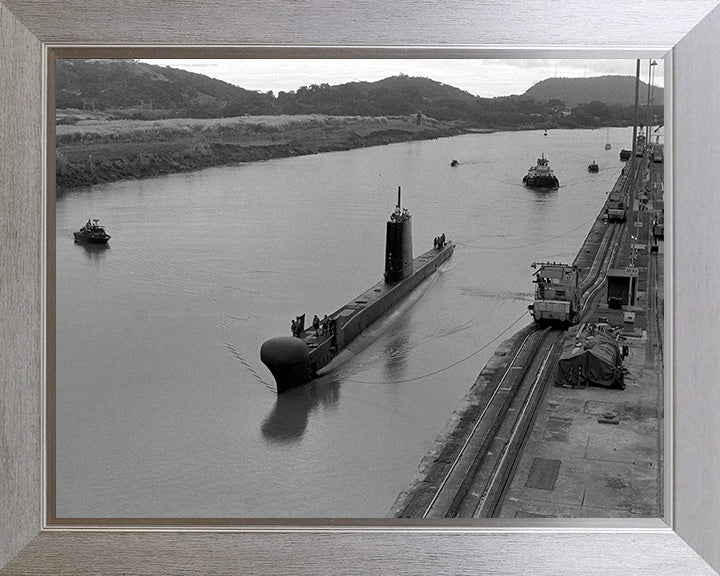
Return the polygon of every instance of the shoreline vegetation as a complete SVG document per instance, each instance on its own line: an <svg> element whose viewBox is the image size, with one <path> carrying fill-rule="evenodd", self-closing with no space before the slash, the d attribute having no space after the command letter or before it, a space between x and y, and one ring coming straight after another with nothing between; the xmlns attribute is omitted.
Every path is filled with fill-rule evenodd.
<svg viewBox="0 0 720 576"><path fill-rule="evenodd" d="M400 142L441 138L472 132L492 132L496 130L467 129L457 122L443 122L417 114L402 116L334 116L319 114L264 116L248 116L206 119L179 118L155 120L126 120L108 119L104 114L75 110L58 110L56 133L56 187L58 191L116 181L192 171L209 167L335 151L341 151ZM63 120L72 117L71 124Z"/></svg>

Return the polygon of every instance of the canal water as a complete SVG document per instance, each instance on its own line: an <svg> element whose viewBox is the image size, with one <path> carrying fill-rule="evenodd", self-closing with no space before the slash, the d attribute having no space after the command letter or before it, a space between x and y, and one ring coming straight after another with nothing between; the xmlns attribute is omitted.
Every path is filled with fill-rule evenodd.
<svg viewBox="0 0 720 576"><path fill-rule="evenodd" d="M530 321L532 261L572 261L621 169L619 150L630 147L632 128L610 129L611 151L604 151L607 129L510 132L470 135L253 163L74 190L57 197L56 221L57 321L57 517L231 517L240 518L383 517L412 478L421 459L500 342ZM350 358L327 376L277 397L271 375L259 359L260 344L270 337L289 334L292 317L330 314L382 278L385 224L395 204L398 186L402 186L403 204L412 212L415 255L433 247L433 238L443 233L458 245L450 261L353 349ZM562 183L559 190L540 192L523 188L522 177L543 152ZM106 248L74 243L72 232L90 218L100 218L113 238ZM586 166L595 159L600 173L589 174Z"/></svg>

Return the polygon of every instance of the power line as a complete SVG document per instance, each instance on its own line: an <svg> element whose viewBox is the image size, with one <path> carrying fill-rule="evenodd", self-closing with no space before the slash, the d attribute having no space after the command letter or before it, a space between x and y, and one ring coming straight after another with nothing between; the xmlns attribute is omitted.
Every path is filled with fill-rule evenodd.
<svg viewBox="0 0 720 576"><path fill-rule="evenodd" d="M344 379L345 381L350 382L364 384L394 384L405 383L414 381L438 374L458 365L474 356L488 347L500 338L524 317L528 314L524 312L517 319L491 340L467 356L461 359L456 361L449 365L435 371L411 378L402 380L384 381L363 381L348 379Z"/></svg>
<svg viewBox="0 0 720 576"><path fill-rule="evenodd" d="M483 250L504 250L522 248L532 246L554 239L564 236L585 226L597 218L592 218L571 229L565 231L559 234L541 239L535 240L532 242L526 244L511 246L499 246L495 247L481 246L477 246L473 244L457 241L455 244Z"/></svg>

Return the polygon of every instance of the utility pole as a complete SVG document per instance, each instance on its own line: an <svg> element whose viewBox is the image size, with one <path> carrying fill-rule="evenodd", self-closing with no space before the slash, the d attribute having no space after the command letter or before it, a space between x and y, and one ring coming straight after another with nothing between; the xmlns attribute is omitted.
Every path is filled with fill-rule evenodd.
<svg viewBox="0 0 720 576"><path fill-rule="evenodd" d="M635 158L637 143L638 114L639 96L640 68L640 59L636 59L636 73L635 96L634 124L633 129L632 153L631 160L631 167L630 172L632 174L635 163Z"/></svg>
<svg viewBox="0 0 720 576"><path fill-rule="evenodd" d="M647 104L646 127L646 145L650 143L651 134L650 131L650 126L652 122L650 105L651 107L651 97L652 75L653 67L658 63L653 60L649 60L648 73L648 89Z"/></svg>
<svg viewBox="0 0 720 576"><path fill-rule="evenodd" d="M656 124L658 119L654 114L654 80L656 73L655 67L652 68L651 85L652 85L650 103L652 109L653 107L653 120ZM656 133L659 128L659 124L655 131ZM659 136L656 136L656 139L659 139ZM655 66L659 63L655 62Z"/></svg>

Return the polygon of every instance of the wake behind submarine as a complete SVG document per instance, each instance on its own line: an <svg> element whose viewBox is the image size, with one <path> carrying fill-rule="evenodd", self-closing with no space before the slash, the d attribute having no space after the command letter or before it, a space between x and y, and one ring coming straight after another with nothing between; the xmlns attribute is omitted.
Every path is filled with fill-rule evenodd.
<svg viewBox="0 0 720 576"><path fill-rule="evenodd" d="M272 338L263 343L260 350L260 358L274 376L278 394L308 382L342 350L368 327L409 294L451 256L454 250L454 243L445 240L444 234L436 239L434 248L413 259L412 242L412 216L401 204L401 190L398 186L398 203L386 226L386 238L384 279L330 315L323 324L323 330L316 332L315 328L304 329L304 314L297 317L296 336L278 337Z"/></svg>

